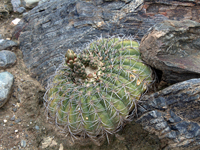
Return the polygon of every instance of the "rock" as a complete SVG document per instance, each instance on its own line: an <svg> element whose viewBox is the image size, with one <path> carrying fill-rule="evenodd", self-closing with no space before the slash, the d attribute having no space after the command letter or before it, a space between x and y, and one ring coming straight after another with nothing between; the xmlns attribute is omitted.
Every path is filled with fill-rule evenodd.
<svg viewBox="0 0 200 150"><path fill-rule="evenodd" d="M13 11L16 12L18 12L18 8L19 9L21 4L21 0L11 0L11 3L13 7Z"/></svg>
<svg viewBox="0 0 200 150"><path fill-rule="evenodd" d="M26 140L21 140L21 147L26 147Z"/></svg>
<svg viewBox="0 0 200 150"><path fill-rule="evenodd" d="M14 116L10 118L12 119L9 120L14 121L15 121L15 115L12 115Z"/></svg>
<svg viewBox="0 0 200 150"><path fill-rule="evenodd" d="M14 12L19 12L19 13L22 13L25 12L27 10L24 8L25 6L24 2L22 0L11 0L11 3L13 7L13 10ZM24 6L24 7L21 6ZM22 2L21 2L22 1ZM24 4L24 5L23 4Z"/></svg>
<svg viewBox="0 0 200 150"><path fill-rule="evenodd" d="M11 25L13 26L17 25L20 21L22 19L16 18L13 20L12 19Z"/></svg>
<svg viewBox="0 0 200 150"><path fill-rule="evenodd" d="M27 8L34 8L36 5L37 7L37 5L40 0L24 0L26 4L25 4Z"/></svg>
<svg viewBox="0 0 200 150"><path fill-rule="evenodd" d="M0 74L0 108L8 101L11 95L12 91L12 89L14 81L14 77L11 73L7 72L3 72L1 73Z"/></svg>
<svg viewBox="0 0 200 150"><path fill-rule="evenodd" d="M20 7L15 10L20 13L23 13L27 10L23 7Z"/></svg>
<svg viewBox="0 0 200 150"><path fill-rule="evenodd" d="M192 79L183 82L172 85L167 88L153 94L144 96L141 101L140 107L138 107L138 114L139 118L137 119L137 123L140 123L143 127L146 130L157 135L161 139L168 139L169 148L175 147L188 146L200 145L200 115L199 117L200 111L200 79Z"/></svg>
<svg viewBox="0 0 200 150"><path fill-rule="evenodd" d="M174 83L186 80L193 78L199 78L200 76L200 23L191 20L179 21L168 20L163 22L156 25L148 35L144 36L142 40L140 45L140 49L142 56L143 60L148 64L157 69L161 70L163 74L162 79L170 83Z"/></svg>
<svg viewBox="0 0 200 150"><path fill-rule="evenodd" d="M8 40L0 39L0 50L5 50L10 49L10 48L15 46L16 48L18 45L19 44L11 40Z"/></svg>
<svg viewBox="0 0 200 150"><path fill-rule="evenodd" d="M13 7L13 11L16 12L22 13L26 11L26 8L34 8L36 5L37 7L37 5L40 0L11 0L11 3Z"/></svg>
<svg viewBox="0 0 200 150"><path fill-rule="evenodd" d="M39 126L36 125L35 128L37 130L39 130Z"/></svg>
<svg viewBox="0 0 200 150"><path fill-rule="evenodd" d="M61 142L59 149L60 150L64 150L63 144Z"/></svg>
<svg viewBox="0 0 200 150"><path fill-rule="evenodd" d="M0 68L6 68L11 66L16 63L16 58L17 60L15 53L11 52L12 51L3 50L1 51L0 52Z"/></svg>
<svg viewBox="0 0 200 150"><path fill-rule="evenodd" d="M14 112L18 111L17 110L17 107L15 107L11 110Z"/></svg>
<svg viewBox="0 0 200 150"><path fill-rule="evenodd" d="M166 16L171 20L188 20L188 19L200 22L200 20L199 16L200 12L199 6L200 2L199 1L191 0L176 0L178 1L172 0L145 0L143 7L146 11L146 15L153 16L154 16L157 14L161 14Z"/></svg>
<svg viewBox="0 0 200 150"><path fill-rule="evenodd" d="M15 123L17 123L21 122L21 119L19 118L15 120Z"/></svg>
<svg viewBox="0 0 200 150"><path fill-rule="evenodd" d="M40 0L38 3L38 5L42 5L41 4L46 2L50 0Z"/></svg>
<svg viewBox="0 0 200 150"><path fill-rule="evenodd" d="M57 142L55 140L54 141L52 137L44 137L44 139L42 141L42 149L49 147L51 147L57 145Z"/></svg>

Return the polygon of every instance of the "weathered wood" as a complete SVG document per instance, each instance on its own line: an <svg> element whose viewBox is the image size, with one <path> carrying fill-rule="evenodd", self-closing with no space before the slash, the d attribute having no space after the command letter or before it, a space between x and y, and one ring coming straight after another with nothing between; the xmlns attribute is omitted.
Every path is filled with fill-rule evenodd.
<svg viewBox="0 0 200 150"><path fill-rule="evenodd" d="M145 130L155 134L161 139L168 139L169 147L182 147L180 146L187 147L192 146L199 145L200 141L200 115L199 117L200 109L199 110L200 102L200 79L190 79L192 80L185 81L171 86L161 91L155 93L151 95L147 95L142 98L141 104L138 108L139 112L137 122L141 124Z"/></svg>
<svg viewBox="0 0 200 150"><path fill-rule="evenodd" d="M161 0L151 1L145 0L144 2L140 0L134 1L115 1L107 2L99 0L92 1L72 0L51 0L36 7L27 13L22 20L22 22L17 26L13 35L16 37L21 36L19 37L20 43L20 47L23 53L25 63L32 73L32 77L36 77L39 81L45 85L49 77L53 73L64 57L64 53L70 48L77 52L84 47L84 44L89 42L99 36L103 36L104 37L118 34L135 36L139 40L147 33L149 28L161 21L168 19L173 19L184 20L189 18L199 22L199 2L193 1L173 0L167 1ZM180 10L187 12L184 16Z"/></svg>
<svg viewBox="0 0 200 150"><path fill-rule="evenodd" d="M169 83L175 83L193 78L200 78L200 23L193 21L189 20L181 21L167 20L156 25L149 34L143 37L140 46L140 50L142 54L142 58L144 59L146 63L157 69L161 70L163 74L161 78Z"/></svg>

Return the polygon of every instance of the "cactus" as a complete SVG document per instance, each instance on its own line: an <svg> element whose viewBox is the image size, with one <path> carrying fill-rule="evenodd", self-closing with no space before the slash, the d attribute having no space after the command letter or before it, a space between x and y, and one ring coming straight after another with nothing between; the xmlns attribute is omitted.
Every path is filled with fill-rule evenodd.
<svg viewBox="0 0 200 150"><path fill-rule="evenodd" d="M146 91L148 86L152 83L152 70L142 62L137 42L127 38L112 37L107 39L101 38L89 44L86 49L83 50L82 54L77 56L72 50L68 50L65 56L66 60L56 72L48 84L47 91L44 98L45 100L45 104L48 115L64 132L68 132L73 137L77 136L82 137L89 137L92 139L102 136L108 133L115 133L129 118L142 94Z"/></svg>

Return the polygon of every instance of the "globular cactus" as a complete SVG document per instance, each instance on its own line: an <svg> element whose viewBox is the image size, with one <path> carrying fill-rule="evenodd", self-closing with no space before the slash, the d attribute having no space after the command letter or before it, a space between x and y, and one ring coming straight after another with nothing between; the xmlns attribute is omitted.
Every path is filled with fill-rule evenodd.
<svg viewBox="0 0 200 150"><path fill-rule="evenodd" d="M65 132L69 133L73 137L90 137L91 139L95 139L108 133L115 133L129 118L142 94L146 91L148 86L152 83L152 70L142 62L137 42L127 38L112 37L107 39L101 38L96 41L89 44L82 54L77 56L72 50L68 50L66 54L66 60L57 71L49 83L45 97L45 104L49 119L54 120L56 125Z"/></svg>

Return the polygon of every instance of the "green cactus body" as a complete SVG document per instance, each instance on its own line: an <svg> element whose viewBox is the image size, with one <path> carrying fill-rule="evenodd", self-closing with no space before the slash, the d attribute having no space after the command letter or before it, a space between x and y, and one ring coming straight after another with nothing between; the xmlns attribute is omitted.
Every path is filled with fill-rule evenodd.
<svg viewBox="0 0 200 150"><path fill-rule="evenodd" d="M67 50L65 63L63 63L49 83L45 97L45 103L49 117L54 120L56 124L66 132L69 132L71 135L89 137L93 138L106 133L115 133L124 123L129 117L130 112L134 110L135 106L140 98L152 81L152 70L142 62L137 42L130 39L122 38L116 38L102 39L102 38L89 44L82 54L77 56L72 50Z"/></svg>

